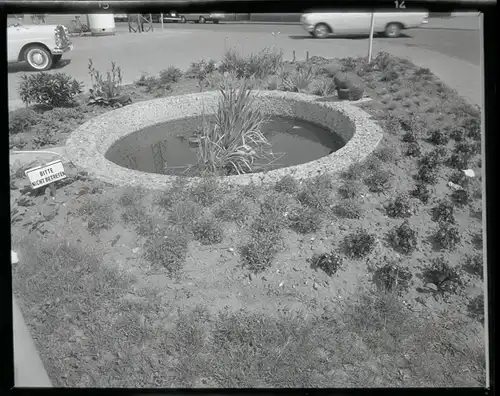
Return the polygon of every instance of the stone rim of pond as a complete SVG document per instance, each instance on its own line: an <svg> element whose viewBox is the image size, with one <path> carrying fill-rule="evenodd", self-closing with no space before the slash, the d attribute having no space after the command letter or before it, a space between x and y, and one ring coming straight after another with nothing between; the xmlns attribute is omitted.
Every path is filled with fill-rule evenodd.
<svg viewBox="0 0 500 396"><path fill-rule="evenodd" d="M67 156L79 168L95 178L114 185L129 187L138 187L156 190L163 190L176 182L180 178L185 179L190 186L205 180L201 177L186 177L149 173L130 169L117 165L106 158L107 151L122 138L152 125L182 118L198 116L204 113L208 115L214 113L220 94L218 90L208 92L168 97L135 103L106 113L90 120L80 126L71 134L66 143ZM342 148L329 155L304 164L257 173L222 177L218 178L224 185L273 184L287 174L301 180L311 178L321 174L332 174L346 170L351 164L362 161L375 149L382 138L382 130L367 112L348 102L322 102L318 96L278 91L255 91L256 98L254 104L265 110L266 114L289 116L318 124L342 137L347 142Z"/></svg>

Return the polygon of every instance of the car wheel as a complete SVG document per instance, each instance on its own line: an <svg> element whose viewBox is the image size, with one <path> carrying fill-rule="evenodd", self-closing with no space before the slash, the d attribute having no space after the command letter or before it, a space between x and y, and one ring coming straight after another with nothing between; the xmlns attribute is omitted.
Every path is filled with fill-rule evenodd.
<svg viewBox="0 0 500 396"><path fill-rule="evenodd" d="M204 22L205 24L206 20L203 16L200 16L199 19L199 23L203 24Z"/></svg>
<svg viewBox="0 0 500 396"><path fill-rule="evenodd" d="M325 24L321 23L317 25L316 25L313 32L314 37L319 38L326 38L331 32L330 28Z"/></svg>
<svg viewBox="0 0 500 396"><path fill-rule="evenodd" d="M186 18L185 17L181 17L181 21L180 19L181 23L186 23Z"/></svg>
<svg viewBox="0 0 500 396"><path fill-rule="evenodd" d="M63 55L54 55L53 54L52 59L54 65L58 63L61 60L62 56Z"/></svg>
<svg viewBox="0 0 500 396"><path fill-rule="evenodd" d="M219 22L219 20L214 20L213 22L214 24L218 24Z"/></svg>
<svg viewBox="0 0 500 396"><path fill-rule="evenodd" d="M386 37L393 38L399 37L401 34L401 25L397 23L391 23L386 26L385 33Z"/></svg>
<svg viewBox="0 0 500 396"><path fill-rule="evenodd" d="M24 58L28 64L31 69L37 71L44 71L48 70L52 67L53 61L52 54L45 47L39 46L31 46L25 51Z"/></svg>

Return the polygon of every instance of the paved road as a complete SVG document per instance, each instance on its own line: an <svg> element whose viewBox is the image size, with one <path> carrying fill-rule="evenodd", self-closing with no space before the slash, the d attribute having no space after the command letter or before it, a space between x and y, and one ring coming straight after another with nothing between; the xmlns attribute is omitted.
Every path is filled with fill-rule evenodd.
<svg viewBox="0 0 500 396"><path fill-rule="evenodd" d="M299 25L243 24L195 25L165 24L165 30L157 29L153 32L140 34L124 32L126 25L119 25L115 36L103 37L74 37L75 50L68 56L72 62L51 72L64 71L86 84L90 83L87 69L88 59L92 58L96 67L102 70L108 68L112 59L122 68L125 84L138 79L142 72L156 73L172 64L184 70L194 61L211 58L217 60L223 56L225 49L233 47L243 53L256 52L267 46L274 46L283 50L286 59L292 59L294 50L298 59L305 59L306 54L327 57L366 56L369 41L365 38L335 38L323 40L314 39L307 36ZM430 28L409 30L406 37L395 39L378 38L374 40L374 52L385 51L412 59L417 64L430 68L446 82L476 103L480 103L480 91L481 83L479 67L479 31L473 28L478 18L455 18L463 21L458 26L456 21L442 20L441 24L434 22ZM26 71L22 66L9 67L9 100L18 101L17 89L19 82L19 76Z"/></svg>

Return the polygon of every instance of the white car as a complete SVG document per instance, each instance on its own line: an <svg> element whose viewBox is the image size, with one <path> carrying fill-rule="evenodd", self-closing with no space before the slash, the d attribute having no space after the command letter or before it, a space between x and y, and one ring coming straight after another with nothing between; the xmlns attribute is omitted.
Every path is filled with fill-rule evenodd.
<svg viewBox="0 0 500 396"><path fill-rule="evenodd" d="M18 22L11 22L7 28L7 37L8 63L16 63L26 61L31 70L42 71L48 70L59 61L64 53L73 50L73 45L69 38L69 33L66 27L62 25L23 25Z"/></svg>
<svg viewBox="0 0 500 396"><path fill-rule="evenodd" d="M317 38L325 38L331 35L362 35L370 33L371 20L372 12L333 12L331 13L307 13L302 15L300 21L305 30ZM383 33L388 37L392 38L399 37L403 29L416 28L428 22L428 12L416 12L399 11L395 12L374 12L374 33Z"/></svg>

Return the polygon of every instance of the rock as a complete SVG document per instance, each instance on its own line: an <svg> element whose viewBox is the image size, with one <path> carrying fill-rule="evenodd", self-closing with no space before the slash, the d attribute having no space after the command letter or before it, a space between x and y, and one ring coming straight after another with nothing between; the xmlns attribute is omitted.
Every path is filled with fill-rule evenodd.
<svg viewBox="0 0 500 396"><path fill-rule="evenodd" d="M284 281L281 281L279 285L279 287L282 287L284 285Z"/></svg>
<svg viewBox="0 0 500 396"><path fill-rule="evenodd" d="M40 209L40 213L44 218L46 221L50 221L51 220L55 217L57 213L57 209L55 206L47 204L43 204Z"/></svg>
<svg viewBox="0 0 500 396"><path fill-rule="evenodd" d="M471 178L475 177L475 172L471 169L466 169L468 170L463 170L464 174L468 177L472 177Z"/></svg>
<svg viewBox="0 0 500 396"><path fill-rule="evenodd" d="M55 228L52 224L47 222L43 222L38 226L37 231L41 233L42 234L49 233L53 233L55 232Z"/></svg>
<svg viewBox="0 0 500 396"><path fill-rule="evenodd" d="M458 190L462 190L462 187L461 186L450 181L449 181L447 185L451 188L457 191Z"/></svg>
<svg viewBox="0 0 500 396"><path fill-rule="evenodd" d="M293 270L297 272L301 270L297 267L293 267Z"/></svg>
<svg viewBox="0 0 500 396"><path fill-rule="evenodd" d="M229 248L228 251L230 252L234 252L234 248Z"/></svg>
<svg viewBox="0 0 500 396"><path fill-rule="evenodd" d="M17 253L13 251L11 251L11 258L12 264L17 264L19 262Z"/></svg>
<svg viewBox="0 0 500 396"><path fill-rule="evenodd" d="M133 247L132 251L135 255L136 254L139 252L140 248L138 247L134 248Z"/></svg>
<svg viewBox="0 0 500 396"><path fill-rule="evenodd" d="M318 290L320 286L315 282L313 284L313 288L314 290Z"/></svg>
<svg viewBox="0 0 500 396"><path fill-rule="evenodd" d="M425 284L425 286L426 288L434 291L438 291L438 287L433 283L429 283Z"/></svg>

